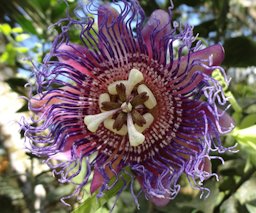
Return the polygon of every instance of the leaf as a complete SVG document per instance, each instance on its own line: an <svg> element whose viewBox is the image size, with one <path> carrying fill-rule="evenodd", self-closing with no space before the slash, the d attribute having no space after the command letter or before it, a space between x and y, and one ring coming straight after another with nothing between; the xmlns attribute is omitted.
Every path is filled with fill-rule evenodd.
<svg viewBox="0 0 256 213"><path fill-rule="evenodd" d="M15 49L14 45L12 43L8 43L6 46L5 52L1 55L0 59L0 63L6 63L11 66L14 66L15 64L15 59L17 55Z"/></svg>
<svg viewBox="0 0 256 213"><path fill-rule="evenodd" d="M150 16L153 11L157 9L159 9L159 8L158 4L154 0L150 2L150 3L149 5L148 0L141 0L140 3L140 4L144 10L147 16Z"/></svg>
<svg viewBox="0 0 256 213"><path fill-rule="evenodd" d="M15 39L17 42L21 42L31 37L30 36L29 34L20 34L16 36Z"/></svg>
<svg viewBox="0 0 256 213"><path fill-rule="evenodd" d="M20 27L15 27L13 28L12 29L12 33L22 33L23 31L24 30Z"/></svg>
<svg viewBox="0 0 256 213"><path fill-rule="evenodd" d="M200 196L198 196L191 202L182 202L180 203L180 207L192 207L197 210L200 211L209 213L213 213L214 207L218 205L221 201L224 196L224 193L220 192L218 188L217 183L212 181L208 181L205 185L205 187L209 188L211 192L208 198L204 199L200 199Z"/></svg>
<svg viewBox="0 0 256 213"><path fill-rule="evenodd" d="M28 32L32 34L36 35L38 34L32 22L21 16L20 16L16 18L16 20L21 26L25 32Z"/></svg>
<svg viewBox="0 0 256 213"><path fill-rule="evenodd" d="M239 213L237 209L238 201L233 197L235 196L232 196L221 205L220 210L221 213Z"/></svg>
<svg viewBox="0 0 256 213"><path fill-rule="evenodd" d="M251 126L255 124L256 122L256 113L248 115L245 117L244 117L239 126L240 129L243 129Z"/></svg>
<svg viewBox="0 0 256 213"><path fill-rule="evenodd" d="M173 2L176 7L180 5L185 4L189 6L194 7L199 5L203 3L205 1L203 0L199 0L195 1L187 0L179 1L181 0L174 0ZM167 2L169 2L168 0Z"/></svg>
<svg viewBox="0 0 256 213"><path fill-rule="evenodd" d="M242 36L241 37L237 37L228 39L224 42L225 55L225 59L223 63L228 66L237 67L241 67L256 66L256 42L251 39L252 38Z"/></svg>
<svg viewBox="0 0 256 213"><path fill-rule="evenodd" d="M163 207L156 207L157 210L159 208L159 212L168 213L191 213L193 210L194 209L194 205L190 206L188 205L183 205L184 202L188 203L192 203L193 201L193 197L185 194L179 193L175 199L170 201L170 202L167 206L163 208ZM143 212L141 211L141 213L145 213Z"/></svg>
<svg viewBox="0 0 256 213"><path fill-rule="evenodd" d="M7 36L10 35L10 34L12 30L10 26L11 25L4 23L6 24L0 24L0 32L1 32L5 35Z"/></svg>
<svg viewBox="0 0 256 213"><path fill-rule="evenodd" d="M195 26L194 28L194 32L198 33L201 37L208 37L209 33L213 31L217 31L217 27L215 23L216 21L216 19L212 19L201 23L200 24Z"/></svg>
<svg viewBox="0 0 256 213"><path fill-rule="evenodd" d="M229 160L225 162L225 164L219 166L219 173L224 176L230 176L232 177L236 175L237 176L242 176L244 173L244 162L240 159L235 159L233 160Z"/></svg>
<svg viewBox="0 0 256 213"><path fill-rule="evenodd" d="M244 157L248 158L253 165L256 166L256 158L255 149L252 148L250 143L244 143L240 142L239 145L240 146L241 154L243 154Z"/></svg>
<svg viewBox="0 0 256 213"><path fill-rule="evenodd" d="M246 113L252 114L250 113L256 113L256 104L254 104L250 105L246 110Z"/></svg>
<svg viewBox="0 0 256 213"><path fill-rule="evenodd" d="M7 82L13 91L23 95L26 95L25 89L24 87L27 82L24 78L10 78L6 80L6 84Z"/></svg>
<svg viewBox="0 0 256 213"><path fill-rule="evenodd" d="M51 17L52 20L55 21L61 17L63 17L63 15L65 11L66 9L67 11L67 6L64 2L60 2L57 4L52 6ZM74 8L72 7L68 9L70 10L71 12Z"/></svg>
<svg viewBox="0 0 256 213"><path fill-rule="evenodd" d="M16 111L17 113L26 112L28 111L28 103L25 103L21 108Z"/></svg>
<svg viewBox="0 0 256 213"><path fill-rule="evenodd" d="M124 183L123 178L125 181L127 185L130 181L130 176L124 173L123 172L120 176L119 174L119 179L117 183L109 190L104 191L104 195L102 197L98 198L97 197L97 192L87 199L76 209L71 213L94 213L99 209L111 198L116 195L121 190L124 185ZM115 177L110 180L110 185L115 182Z"/></svg>
<svg viewBox="0 0 256 213"><path fill-rule="evenodd" d="M224 176L223 181L222 179L219 187L220 191L233 190L235 187L236 181L235 183L234 174L233 176L225 177Z"/></svg>
<svg viewBox="0 0 256 213"><path fill-rule="evenodd" d="M236 199L242 204L243 204L256 200L256 195L255 190L251 190L254 189L256 189L256 177L254 176L244 183L243 184L237 191L235 195Z"/></svg>
<svg viewBox="0 0 256 213"><path fill-rule="evenodd" d="M250 205L251 204L246 204L246 207L249 212L250 213L255 213L256 211L256 206Z"/></svg>
<svg viewBox="0 0 256 213"><path fill-rule="evenodd" d="M238 142L248 143L250 141L255 144L255 149L256 147L256 125L255 125L242 129L236 129L232 132L232 136L238 140Z"/></svg>
<svg viewBox="0 0 256 213"><path fill-rule="evenodd" d="M27 53L28 52L28 48L24 47L15 47L15 50L19 53Z"/></svg>
<svg viewBox="0 0 256 213"><path fill-rule="evenodd" d="M50 5L50 1L48 0L49 1L41 0L37 0L35 1L30 1L29 3L35 8L41 9L39 10L42 11L47 11L45 10L49 9Z"/></svg>

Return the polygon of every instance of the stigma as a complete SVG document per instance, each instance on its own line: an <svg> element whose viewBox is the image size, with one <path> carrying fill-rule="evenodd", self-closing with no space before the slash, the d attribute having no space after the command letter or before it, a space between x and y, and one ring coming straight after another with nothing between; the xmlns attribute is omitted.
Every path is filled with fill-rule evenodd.
<svg viewBox="0 0 256 213"><path fill-rule="evenodd" d="M101 124L106 129L113 133L121 136L126 137L129 142L130 146L136 147L144 143L146 138L143 133L150 127L154 120L151 110L157 106L157 101L152 92L147 86L144 82L144 78L143 73L138 70L139 69L131 69L127 80L119 80L112 83L107 86L107 91L99 96L98 103L101 113L93 115L86 115L84 118L84 123L89 131L95 133L100 128Z"/></svg>

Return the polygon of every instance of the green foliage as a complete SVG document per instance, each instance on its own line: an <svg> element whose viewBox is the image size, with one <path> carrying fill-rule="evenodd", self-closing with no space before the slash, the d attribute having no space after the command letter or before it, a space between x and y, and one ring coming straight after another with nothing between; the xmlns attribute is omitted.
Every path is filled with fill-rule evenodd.
<svg viewBox="0 0 256 213"><path fill-rule="evenodd" d="M224 63L228 66L239 67L256 66L256 43L253 39L249 37L242 36L240 37L230 38L224 41L224 47L226 54Z"/></svg>
<svg viewBox="0 0 256 213"><path fill-rule="evenodd" d="M124 173L121 173L119 179L111 189L105 191L103 196L99 198L97 198L97 196L98 192L96 192L91 196L84 201L78 208L73 211L73 213L94 213L100 209L102 207L114 196L116 196L125 185L123 184L125 183L129 185L130 180L130 176ZM110 186L115 182L116 178L117 177L113 177L110 182L109 184Z"/></svg>
<svg viewBox="0 0 256 213"><path fill-rule="evenodd" d="M24 91L24 85L28 82L23 78L10 78L7 80L6 81L9 85L13 91L17 92L19 94L27 95L26 94Z"/></svg>
<svg viewBox="0 0 256 213"><path fill-rule="evenodd" d="M11 28L11 26L10 25L5 23L6 24L0 24L0 36L1 34L5 36L9 42L5 47L5 48L1 55L0 56L0 63L4 63L9 65L10 66L15 66L17 59L19 55L24 54L28 52L28 48L27 48L24 46L20 46L18 43L23 41L30 37L30 35L25 33L23 33L23 29L19 27Z"/></svg>
<svg viewBox="0 0 256 213"><path fill-rule="evenodd" d="M195 25L194 31L198 33L201 37L208 37L211 32L216 32L218 27L216 24L216 19L213 19L203 22L200 24L196 26Z"/></svg>

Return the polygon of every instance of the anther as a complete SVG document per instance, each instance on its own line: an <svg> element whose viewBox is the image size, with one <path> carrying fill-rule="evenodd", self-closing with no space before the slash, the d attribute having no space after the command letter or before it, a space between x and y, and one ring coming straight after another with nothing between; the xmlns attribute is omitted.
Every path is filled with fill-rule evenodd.
<svg viewBox="0 0 256 213"><path fill-rule="evenodd" d="M132 109L131 116L132 114L132 118L134 122L134 123L140 126L143 126L146 122L146 121L142 115L135 109L133 111Z"/></svg>
<svg viewBox="0 0 256 213"><path fill-rule="evenodd" d="M126 124L122 125L122 128L119 130L113 128L115 121L114 119L106 119L104 122L104 127L112 132L113 132L119 135L123 136L127 135L127 131L128 132Z"/></svg>
<svg viewBox="0 0 256 213"><path fill-rule="evenodd" d="M147 101L149 97L148 97L146 92L142 92L144 93L141 93L135 96L131 101L132 106L135 107L139 105L141 105L146 101Z"/></svg>
<svg viewBox="0 0 256 213"><path fill-rule="evenodd" d="M101 112L103 112L105 111L101 108L103 107L102 104L104 102L109 102L110 101L110 97L108 93L104 93L100 95L99 98L99 105Z"/></svg>
<svg viewBox="0 0 256 213"><path fill-rule="evenodd" d="M126 123L127 117L127 113L122 112L121 111L115 119L115 121L113 125L113 128L117 130L120 130L125 123Z"/></svg>
<svg viewBox="0 0 256 213"><path fill-rule="evenodd" d="M116 85L116 90L119 98L122 102L126 101L126 88L124 84L122 83Z"/></svg>
<svg viewBox="0 0 256 213"><path fill-rule="evenodd" d="M109 93L112 95L117 95L118 94L117 89L117 87L116 86L120 84L124 84L125 88L127 84L127 81L123 80L119 80L121 81L116 81L112 83L109 85L108 84L108 88L107 88Z"/></svg>
<svg viewBox="0 0 256 213"><path fill-rule="evenodd" d="M136 130L142 133L143 132L148 128L150 127L154 120L154 118L152 114L151 113L147 113L143 115L143 117L145 120L146 121L144 125L142 126L138 126L140 125L135 124L135 128L138 129Z"/></svg>
<svg viewBox="0 0 256 213"><path fill-rule="evenodd" d="M121 107L121 103L119 103L110 101L108 102L102 102L102 107L101 108L106 111L107 111L119 108Z"/></svg>

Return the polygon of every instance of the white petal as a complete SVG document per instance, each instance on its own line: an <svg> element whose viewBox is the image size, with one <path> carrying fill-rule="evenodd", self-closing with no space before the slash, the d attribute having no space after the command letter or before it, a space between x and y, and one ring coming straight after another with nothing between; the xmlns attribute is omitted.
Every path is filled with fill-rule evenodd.
<svg viewBox="0 0 256 213"><path fill-rule="evenodd" d="M138 86L137 91L140 95L140 93L146 92L149 97L149 99L148 100L144 102L144 105L149 109L153 109L157 104L157 103L156 99L151 91L146 85L142 84Z"/></svg>
<svg viewBox="0 0 256 213"><path fill-rule="evenodd" d="M104 127L113 132L119 135L123 136L127 135L128 129L127 131L127 126L124 124L120 130L117 130L113 128L113 125L115 121L114 119L106 119L104 122Z"/></svg>
<svg viewBox="0 0 256 213"><path fill-rule="evenodd" d="M108 85L108 92L112 95L117 95L116 85L121 84L119 83L123 83L126 87L127 85L127 81L123 80L119 80L121 81L116 81Z"/></svg>
<svg viewBox="0 0 256 213"><path fill-rule="evenodd" d="M109 102L110 101L110 97L108 93L104 93L100 95L99 98L99 105L101 112L103 112L105 111L101 109L102 107L102 103L105 102Z"/></svg>
<svg viewBox="0 0 256 213"><path fill-rule="evenodd" d="M143 116L146 121L146 122L142 127L137 125L138 124L135 124L135 128L138 129L136 130L142 133L143 132L148 128L149 128L152 123L153 123L154 119L154 118L151 113L147 113L143 115Z"/></svg>

